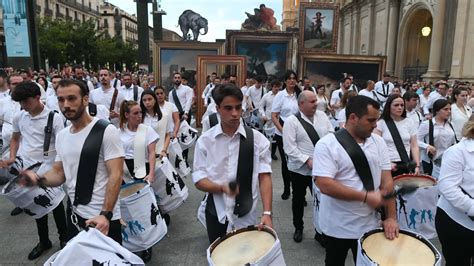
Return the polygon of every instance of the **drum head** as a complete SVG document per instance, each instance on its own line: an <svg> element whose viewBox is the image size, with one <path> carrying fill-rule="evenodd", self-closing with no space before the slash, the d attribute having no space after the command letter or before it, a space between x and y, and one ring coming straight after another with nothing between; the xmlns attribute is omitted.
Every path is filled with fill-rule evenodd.
<svg viewBox="0 0 474 266"><path fill-rule="evenodd" d="M436 185L436 180L430 176L426 175L403 174L402 174L395 177L393 179L394 184L399 186L400 187L410 186L411 187L427 187Z"/></svg>
<svg viewBox="0 0 474 266"><path fill-rule="evenodd" d="M120 198L125 198L132 195L136 193L145 187L148 184L145 182L140 181L138 182L130 183L123 185L120 191L119 199Z"/></svg>
<svg viewBox="0 0 474 266"><path fill-rule="evenodd" d="M230 233L224 237L217 240L211 246L211 258L215 266L216 265L245 265L249 263L254 263L264 256L273 246L276 241L274 234L270 230L264 230L260 231L256 228L246 228Z"/></svg>
<svg viewBox="0 0 474 266"><path fill-rule="evenodd" d="M23 175L19 173L23 170L15 168L17 167L13 167L8 171L12 174L16 174L16 176L8 182L3 189L2 194L7 194L18 189L20 186L19 182L22 177L23 179ZM30 170L34 172L37 172L40 167L42 163L37 163L32 165L26 169L24 170Z"/></svg>
<svg viewBox="0 0 474 266"><path fill-rule="evenodd" d="M368 233L361 239L363 252L366 256L379 265L434 265L438 259L436 253L433 249L432 245L425 239L410 232L400 230L399 237L393 240L386 239L382 230L376 230Z"/></svg>

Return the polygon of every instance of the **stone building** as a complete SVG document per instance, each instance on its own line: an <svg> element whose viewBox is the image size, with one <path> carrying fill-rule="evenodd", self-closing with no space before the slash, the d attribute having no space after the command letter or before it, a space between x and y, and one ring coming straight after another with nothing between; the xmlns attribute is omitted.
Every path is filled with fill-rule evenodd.
<svg viewBox="0 0 474 266"><path fill-rule="evenodd" d="M474 2L469 0L337 0L333 1L319 1L340 3L338 54L373 55L380 55L387 56L387 62L386 71L400 78L407 79L423 78L425 80L436 80L444 78L474 81L474 65L471 60L474 50L469 45L474 37L474 24L469 19L474 9ZM284 28L295 26L294 12L298 10L298 1L290 1L284 0L283 17Z"/></svg>
<svg viewBox="0 0 474 266"><path fill-rule="evenodd" d="M99 19L99 7L102 0L36 0L36 13L41 17L49 16L55 19L71 19L79 22L83 22L92 19Z"/></svg>

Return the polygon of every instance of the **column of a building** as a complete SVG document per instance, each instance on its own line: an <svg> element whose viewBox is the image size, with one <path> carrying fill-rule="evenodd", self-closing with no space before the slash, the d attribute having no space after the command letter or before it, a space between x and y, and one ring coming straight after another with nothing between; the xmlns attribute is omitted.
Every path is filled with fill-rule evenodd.
<svg viewBox="0 0 474 266"><path fill-rule="evenodd" d="M443 37L445 17L445 12L446 0L438 0L438 4L433 15L433 25L431 41L430 53L428 71L422 76L424 80L432 81L440 79L444 77L445 75L441 68L441 61L443 42Z"/></svg>
<svg viewBox="0 0 474 266"><path fill-rule="evenodd" d="M474 78L474 70L471 63L472 54L474 54L469 44L474 41L474 33L474 27L470 26L468 16L474 12L474 4L469 1L459 1L458 4L456 25L455 26L455 35L453 48L453 52L450 75L450 79L459 80L467 78L472 81Z"/></svg>
<svg viewBox="0 0 474 266"><path fill-rule="evenodd" d="M374 53L375 33L375 5L374 0L370 0L368 4L368 15L369 27L367 45L367 54L369 55L373 55Z"/></svg>
<svg viewBox="0 0 474 266"><path fill-rule="evenodd" d="M386 72L390 74L394 74L395 69L396 55L396 49L398 36L399 16L400 9L400 5L398 1L391 1L389 7L389 20L387 44L387 63Z"/></svg>

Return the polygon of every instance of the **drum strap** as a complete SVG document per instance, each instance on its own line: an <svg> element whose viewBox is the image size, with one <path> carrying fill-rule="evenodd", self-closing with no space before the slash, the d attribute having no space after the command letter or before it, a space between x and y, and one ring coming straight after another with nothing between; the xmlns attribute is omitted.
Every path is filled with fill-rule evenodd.
<svg viewBox="0 0 474 266"><path fill-rule="evenodd" d="M97 114L97 105L93 103L89 102L88 104L89 112L90 116L91 116L95 117Z"/></svg>
<svg viewBox="0 0 474 266"><path fill-rule="evenodd" d="M53 128L54 115L55 113L54 111L50 111L48 118L46 127L44 128L45 138L44 136L43 150L43 154L44 156L48 156L49 152L49 149L51 141Z"/></svg>
<svg viewBox="0 0 474 266"><path fill-rule="evenodd" d="M211 128L218 124L218 120L217 113L213 113L209 115L209 120L210 128Z"/></svg>
<svg viewBox="0 0 474 266"><path fill-rule="evenodd" d="M134 101L136 101L137 103L138 99L138 88L135 84L133 87L133 97Z"/></svg>
<svg viewBox="0 0 474 266"><path fill-rule="evenodd" d="M246 137L240 135L240 142L238 162L237 171L237 176L236 180L239 186L239 193L236 197L234 212L234 214L240 217L245 216L251 209L253 204L252 189L252 179L254 164L253 166L254 142L254 138L253 131L251 128L244 126L246 133Z"/></svg>
<svg viewBox="0 0 474 266"><path fill-rule="evenodd" d="M429 122L429 130L428 134L429 142L428 144L432 146L434 146L434 125L432 119L430 119ZM453 130L455 139L455 143L457 143L460 141L457 138L456 134L452 125L449 121L445 122L448 123L452 130Z"/></svg>
<svg viewBox="0 0 474 266"><path fill-rule="evenodd" d="M299 121L301 124L314 145L318 142L320 138L313 125L309 123L305 120L302 117L300 112L298 112L295 116Z"/></svg>
<svg viewBox="0 0 474 266"><path fill-rule="evenodd" d="M75 206L80 205L78 204L86 205L90 202L92 195L98 164L100 151L105 130L109 123L108 121L101 119L93 126L89 134L86 138L81 153L79 163L75 189L75 196L73 204Z"/></svg>
<svg viewBox="0 0 474 266"><path fill-rule="evenodd" d="M115 106L118 94L118 91L115 87L114 89L114 93L112 97L111 104L109 110L112 111L115 109Z"/></svg>
<svg viewBox="0 0 474 266"><path fill-rule="evenodd" d="M373 179L369 164L366 156L361 148L352 136L348 133L346 129L341 129L335 133L335 137L345 150L348 154L352 161L356 170L356 171L360 178L366 191L374 191L374 186Z"/></svg>
<svg viewBox="0 0 474 266"><path fill-rule="evenodd" d="M178 109L180 115L181 117L184 113L184 111L177 95L176 89L173 89L172 92L173 99L175 104Z"/></svg>
<svg viewBox="0 0 474 266"><path fill-rule="evenodd" d="M398 153L402 162L407 163L411 162L407 153L400 135L395 123L393 120L386 120L385 122L389 130L393 140Z"/></svg>
<svg viewBox="0 0 474 266"><path fill-rule="evenodd" d="M133 170L135 179L136 178L144 178L146 175L146 152L147 146L148 146L146 142L147 130L147 126L143 124L139 124L134 140L134 166Z"/></svg>

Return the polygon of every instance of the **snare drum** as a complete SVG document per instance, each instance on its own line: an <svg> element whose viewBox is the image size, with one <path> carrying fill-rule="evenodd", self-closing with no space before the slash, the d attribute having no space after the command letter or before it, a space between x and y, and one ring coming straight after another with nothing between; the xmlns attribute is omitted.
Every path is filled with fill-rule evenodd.
<svg viewBox="0 0 474 266"><path fill-rule="evenodd" d="M259 231L257 226L250 226L229 233L213 242L207 250L207 258L209 265L279 265L286 265L282 254L280 242L275 231L270 228L265 226L263 230Z"/></svg>
<svg viewBox="0 0 474 266"><path fill-rule="evenodd" d="M27 214L36 219L44 216L56 208L63 199L65 195L65 193L61 186L55 187L43 187L41 188L37 186L33 187L26 187L18 185L18 180L24 177L18 175L7 183L2 190L2 194L8 199L17 207L21 208ZM41 163L37 163L26 169L36 172L41 169Z"/></svg>
<svg viewBox="0 0 474 266"><path fill-rule="evenodd" d="M128 183L122 186L120 193L120 208L122 219L125 224L122 228L122 232L123 246L132 252L136 252L148 249L161 240L167 233L167 227L158 207L153 191L147 183L142 181L137 181L132 183Z"/></svg>
<svg viewBox="0 0 474 266"><path fill-rule="evenodd" d="M397 199L397 214L399 223L401 229L410 230L421 234L430 240L438 236L435 227L435 217L437 208L438 194L438 189L436 185L436 180L430 176L425 175L403 174L393 178L393 180L395 185L402 186L413 186L420 187L412 193L398 196Z"/></svg>
<svg viewBox="0 0 474 266"><path fill-rule="evenodd" d="M383 229L379 228L365 233L358 241L357 265L415 265L419 266L426 265L441 265L441 255L437 249L426 239L422 236L413 232L404 230L400 230L399 237L393 240L386 239L384 234Z"/></svg>

